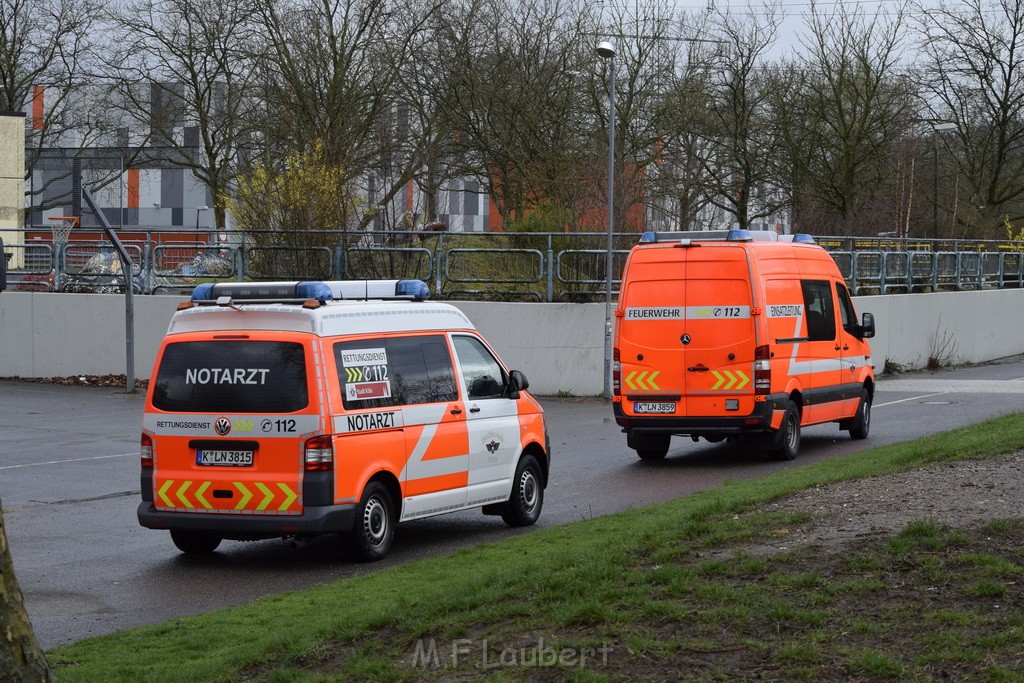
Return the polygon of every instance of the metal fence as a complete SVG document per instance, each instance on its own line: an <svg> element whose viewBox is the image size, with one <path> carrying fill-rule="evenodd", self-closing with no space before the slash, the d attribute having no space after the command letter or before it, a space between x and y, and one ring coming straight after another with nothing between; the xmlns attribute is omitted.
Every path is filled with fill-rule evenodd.
<svg viewBox="0 0 1024 683"><path fill-rule="evenodd" d="M276 280L414 278L429 282L435 298L518 301L600 301L605 297L606 233L525 233L365 232L342 234L323 231L305 231L309 246L296 246L298 235L267 231L197 231L192 235L156 229L132 231L144 239L123 241L131 257L133 290L142 294L183 294L203 282ZM817 242L829 250L854 294L876 294L1018 288L1024 283L1024 242L903 240L884 238L818 237ZM8 261L8 287L12 290L64 292L123 292L125 279L110 242L80 239L73 233L65 245L37 237L46 227L25 231L1 231ZM628 252L638 239L637 233L614 234L613 273L621 273ZM23 236L34 231L37 238L27 241Z"/></svg>

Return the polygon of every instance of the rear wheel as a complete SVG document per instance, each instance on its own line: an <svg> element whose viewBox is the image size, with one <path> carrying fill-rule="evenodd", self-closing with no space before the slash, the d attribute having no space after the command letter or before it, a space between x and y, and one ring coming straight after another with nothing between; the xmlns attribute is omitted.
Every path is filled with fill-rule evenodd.
<svg viewBox="0 0 1024 683"><path fill-rule="evenodd" d="M544 492L541 468L535 457L531 455L523 455L518 464L513 482L513 488L507 507L502 513L502 518L508 526L519 527L533 525L539 517L542 509Z"/></svg>
<svg viewBox="0 0 1024 683"><path fill-rule="evenodd" d="M221 538L209 532L195 530L173 529L169 532L173 542L178 549L184 553L192 555L205 555L214 552L221 542Z"/></svg>
<svg viewBox="0 0 1024 683"><path fill-rule="evenodd" d="M801 436L800 429L800 413L796 404L791 401L787 405L780 428L773 437L772 444L768 451L769 456L777 460L794 460L798 454Z"/></svg>
<svg viewBox="0 0 1024 683"><path fill-rule="evenodd" d="M870 427L871 395L865 387L861 392L861 396L856 415L854 418L848 431L852 439L859 440L866 439L869 433Z"/></svg>
<svg viewBox="0 0 1024 683"><path fill-rule="evenodd" d="M647 461L656 461L664 459L668 453L671 437L668 435L659 435L657 436L646 436L642 439L638 439L629 445L635 449L640 459Z"/></svg>
<svg viewBox="0 0 1024 683"><path fill-rule="evenodd" d="M393 542L395 526L394 504L386 487L381 482L371 482L365 489L359 505L353 527L342 539L345 550L355 559L366 562L379 560L387 554Z"/></svg>

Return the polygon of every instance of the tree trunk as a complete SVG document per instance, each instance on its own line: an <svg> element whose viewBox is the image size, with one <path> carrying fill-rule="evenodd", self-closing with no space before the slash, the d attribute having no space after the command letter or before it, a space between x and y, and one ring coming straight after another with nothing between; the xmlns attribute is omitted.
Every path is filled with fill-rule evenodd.
<svg viewBox="0 0 1024 683"><path fill-rule="evenodd" d="M52 681L53 677L43 653L38 644L24 606L22 596L14 574L14 569L7 542L4 524L2 505L0 505L0 680L18 683L27 683L37 681Z"/></svg>

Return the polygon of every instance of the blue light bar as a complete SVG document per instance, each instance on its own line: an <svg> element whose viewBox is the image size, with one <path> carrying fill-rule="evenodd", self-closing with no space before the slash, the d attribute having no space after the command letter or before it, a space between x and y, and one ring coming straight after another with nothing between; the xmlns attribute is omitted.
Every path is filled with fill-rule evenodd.
<svg viewBox="0 0 1024 683"><path fill-rule="evenodd" d="M191 301L207 301L212 299L212 290L214 286L214 283L205 283L195 287L191 297Z"/></svg>
<svg viewBox="0 0 1024 683"><path fill-rule="evenodd" d="M423 300L429 298L431 294L430 289L426 283L420 280L412 279L398 281L395 288L395 292L396 296L408 296L416 300Z"/></svg>
<svg viewBox="0 0 1024 683"><path fill-rule="evenodd" d="M753 241L753 237L750 231L742 229L730 229L726 238L727 241L742 241L744 242Z"/></svg>
<svg viewBox="0 0 1024 683"><path fill-rule="evenodd" d="M814 244L816 243L812 235L806 234L797 234L793 236L793 242L798 243Z"/></svg>
<svg viewBox="0 0 1024 683"><path fill-rule="evenodd" d="M296 298L303 299L314 299L321 302L329 301L333 298L331 289L326 283L319 281L306 281L297 283L295 287Z"/></svg>
<svg viewBox="0 0 1024 683"><path fill-rule="evenodd" d="M645 231L641 236L639 243L652 243L657 242L657 233L653 231Z"/></svg>

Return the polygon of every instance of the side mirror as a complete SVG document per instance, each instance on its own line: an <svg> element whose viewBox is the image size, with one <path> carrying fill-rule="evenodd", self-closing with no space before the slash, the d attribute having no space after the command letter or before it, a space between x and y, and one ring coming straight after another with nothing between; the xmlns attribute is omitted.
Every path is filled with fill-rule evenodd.
<svg viewBox="0 0 1024 683"><path fill-rule="evenodd" d="M860 326L860 338L871 338L875 336L875 327L873 314L866 312L862 314L862 322Z"/></svg>
<svg viewBox="0 0 1024 683"><path fill-rule="evenodd" d="M509 373L509 383L507 396L512 399L519 399L519 391L524 391L529 387L529 383L524 373L517 370L511 370Z"/></svg>
<svg viewBox="0 0 1024 683"><path fill-rule="evenodd" d="M0 237L0 291L5 290L7 286L6 271L7 254L4 250L2 237Z"/></svg>

